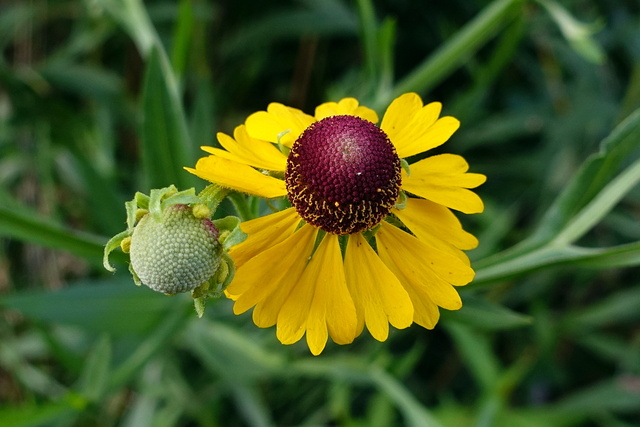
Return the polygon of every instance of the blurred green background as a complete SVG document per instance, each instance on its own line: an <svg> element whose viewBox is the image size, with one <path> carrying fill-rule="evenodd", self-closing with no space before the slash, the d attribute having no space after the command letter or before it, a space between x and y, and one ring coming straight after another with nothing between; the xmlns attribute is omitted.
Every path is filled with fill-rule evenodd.
<svg viewBox="0 0 640 427"><path fill-rule="evenodd" d="M212 1L198 0L5 0L0 6L0 426L635 426L640 424L640 110L640 4L635 0L382 0ZM231 132L249 114L275 100L311 112L318 103L351 95L382 113L395 95L416 91L427 101L442 101L445 114L458 117L463 125L442 150L463 154L489 181L478 190L487 206L483 214L460 218L482 244L470 254L478 274L474 282L461 290L465 306L458 312L446 312L433 332L416 326L393 333L385 344L373 340L366 332L350 346L329 345L320 357L311 357L304 342L284 347L277 342L273 329L259 330L248 314L233 317L229 300L209 301L205 318L196 319L189 296L166 297L133 285L122 256L114 276L101 267L102 248L108 238L125 228L124 202L136 192L173 184L182 189L205 186L181 168L194 165L201 145L215 145L215 131ZM236 214L231 204L223 204L218 216Z"/></svg>

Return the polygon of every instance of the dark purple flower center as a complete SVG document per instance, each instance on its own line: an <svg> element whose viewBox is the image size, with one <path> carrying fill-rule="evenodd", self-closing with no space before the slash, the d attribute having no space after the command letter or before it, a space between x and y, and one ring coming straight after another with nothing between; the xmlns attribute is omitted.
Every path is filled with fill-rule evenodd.
<svg viewBox="0 0 640 427"><path fill-rule="evenodd" d="M288 157L285 178L289 199L304 220L330 233L340 235L356 233L372 228L386 217L397 200L401 183L401 163L393 145L383 131L371 122L355 116L342 115L328 117L313 124L302 133L293 145Z"/></svg>

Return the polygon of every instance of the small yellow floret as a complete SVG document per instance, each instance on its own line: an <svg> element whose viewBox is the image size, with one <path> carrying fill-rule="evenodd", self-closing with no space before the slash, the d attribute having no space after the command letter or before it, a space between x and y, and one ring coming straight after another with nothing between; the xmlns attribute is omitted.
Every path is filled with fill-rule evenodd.
<svg viewBox="0 0 640 427"><path fill-rule="evenodd" d="M120 244L121 249L124 253L128 253L130 252L131 242L131 237L129 236L123 239Z"/></svg>
<svg viewBox="0 0 640 427"><path fill-rule="evenodd" d="M209 207L208 206L204 204L198 203L199 204L194 204L192 207L192 213L194 217L202 219L203 218L208 218L210 217L212 213Z"/></svg>
<svg viewBox="0 0 640 427"><path fill-rule="evenodd" d="M136 223L140 221L149 211L145 209L137 209L135 213L135 219Z"/></svg>

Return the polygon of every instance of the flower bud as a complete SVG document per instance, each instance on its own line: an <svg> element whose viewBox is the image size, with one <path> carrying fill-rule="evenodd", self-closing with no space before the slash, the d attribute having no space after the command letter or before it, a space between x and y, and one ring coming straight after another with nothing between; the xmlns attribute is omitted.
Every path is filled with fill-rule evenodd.
<svg viewBox="0 0 640 427"><path fill-rule="evenodd" d="M136 226L131 237L130 255L131 266L141 283L156 291L168 294L175 294L192 290L206 282L215 274L220 264L221 246L218 241L219 232L209 218L196 218L193 214L191 207L183 204L177 204L166 208L158 218L150 214L145 215Z"/></svg>
<svg viewBox="0 0 640 427"><path fill-rule="evenodd" d="M215 209L227 191L212 184L196 197L194 188L179 192L174 186L152 190L149 196L137 192L134 199L126 203L128 229L111 238L105 247L103 262L106 270L115 271L109 260L109 254L119 246L124 253L128 253L130 261L129 268L137 285L144 285L156 291L169 295L190 291L198 314L202 317L205 299L220 297L235 273L233 262L227 253L230 247L244 240L245 236L239 228L239 218L231 217L212 220Z"/></svg>

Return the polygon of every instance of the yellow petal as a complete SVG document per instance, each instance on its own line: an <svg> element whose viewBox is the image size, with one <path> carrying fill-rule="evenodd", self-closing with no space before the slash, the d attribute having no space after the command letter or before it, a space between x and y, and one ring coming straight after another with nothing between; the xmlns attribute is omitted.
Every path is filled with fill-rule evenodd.
<svg viewBox="0 0 640 427"><path fill-rule="evenodd" d="M314 117L308 115L297 109L289 107L279 103L270 103L266 111L259 111L249 116L245 122L249 135L255 138L275 143L280 142L283 146L291 147L300 134L315 121Z"/></svg>
<svg viewBox="0 0 640 427"><path fill-rule="evenodd" d="M296 286L288 297L279 314L277 321L277 336L283 344L290 344L299 340L306 331L308 345L313 355L320 354L324 348L329 334L335 342L342 344L351 343L355 337L356 327L356 317L355 308L346 286L342 259L337 236L327 234L320 244Z"/></svg>
<svg viewBox="0 0 640 427"><path fill-rule="evenodd" d="M441 109L441 103L434 102L424 106L420 97L414 93L409 93L396 98L390 105L385 113L380 128L385 131L396 148L398 154L402 159L434 148L446 142L459 127L459 120L449 116L438 119Z"/></svg>
<svg viewBox="0 0 640 427"><path fill-rule="evenodd" d="M277 324L277 318L280 310L292 290L298 285L298 281L287 277L285 277L268 297L263 299L255 305L252 314L252 321L259 327L264 328L273 326Z"/></svg>
<svg viewBox="0 0 640 427"><path fill-rule="evenodd" d="M410 175L406 175L406 171L402 170L402 189L421 197L456 210L466 213L478 213L484 211L484 206L480 197L468 189L477 187L485 182L486 178L483 174L467 173L468 164L461 156L450 154L442 154L426 158L410 165Z"/></svg>
<svg viewBox="0 0 640 427"><path fill-rule="evenodd" d="M381 227L376 234L376 238L384 242L388 248L393 248L395 254L401 253L406 255L396 257L400 260L404 259L403 264L414 264L414 267L418 267L428 270L448 283L455 286L464 286L473 280L475 273L471 267L456 257L423 242L414 236L386 222L382 222Z"/></svg>
<svg viewBox="0 0 640 427"><path fill-rule="evenodd" d="M413 308L409 296L395 275L387 268L361 234L354 234L349 236L344 262L347 285L354 301L358 318L358 333L365 323L373 338L384 342L388 336L389 323L400 329L408 327L413 321Z"/></svg>
<svg viewBox="0 0 640 427"><path fill-rule="evenodd" d="M384 130L391 139L404 129L408 124L416 113L422 108L423 104L421 98L415 93L406 93L393 100L387 109L384 115L380 126L382 130Z"/></svg>
<svg viewBox="0 0 640 427"><path fill-rule="evenodd" d="M212 155L206 157L200 158L196 164L195 169L189 168L184 168L199 177L222 186L253 195L266 198L272 198L281 197L287 194L284 181L261 173L247 165Z"/></svg>
<svg viewBox="0 0 640 427"><path fill-rule="evenodd" d="M244 125L240 125L234 130L234 139L223 133L218 133L217 138L224 150L211 147L202 147L202 149L214 155L258 168L273 171L284 171L286 166L286 156L271 143L266 141L256 139L249 136Z"/></svg>
<svg viewBox="0 0 640 427"><path fill-rule="evenodd" d="M354 98L344 98L337 103L335 102L329 102L322 104L315 109L315 117L318 121L324 118L337 115L351 115L359 117L374 123L378 123L378 117L376 112L369 108L363 106L359 106L358 101Z"/></svg>
<svg viewBox="0 0 640 427"><path fill-rule="evenodd" d="M376 239L378 251L382 260L400 279L405 289L413 288L411 291L417 299L424 292L432 302L441 307L452 310L459 309L462 305L460 297L451 283L458 282L458 278L464 274L469 275L469 270L471 270L471 280L473 276L473 272L468 266L461 266L459 261L453 257L449 259L457 261L447 266L451 275L442 277L443 263L446 267L447 260L434 255L434 250L421 242L413 236L387 223L383 222L381 227L376 234ZM453 271L459 268L467 271ZM442 264L436 268L436 264ZM427 316L426 312L421 315Z"/></svg>
<svg viewBox="0 0 640 427"><path fill-rule="evenodd" d="M469 250L477 247L478 241L473 235L463 230L461 223L455 215L446 207L428 200L413 198L407 198L405 208L400 210L394 208L393 212L417 237L427 243L431 243L441 241L460 249Z"/></svg>
<svg viewBox="0 0 640 427"><path fill-rule="evenodd" d="M275 324L281 305L288 294L298 281L307 263L307 259L311 254L317 231L314 227L306 225L280 243L268 249L247 261L244 265L237 269L234 279L227 289L230 294L238 296L234 305L234 314L241 314L256 305L264 302L262 310L267 309L263 316L263 320L256 324L261 327L266 327ZM275 294L273 300L268 301Z"/></svg>
<svg viewBox="0 0 640 427"><path fill-rule="evenodd" d="M439 311L438 306L430 299L427 286L416 285L412 279L414 276L408 277L393 261L389 256L388 251L381 245L379 252L380 256L383 261L389 268L400 280L407 292L412 302L414 309L414 316L413 321L417 324L428 329L433 329L439 320Z"/></svg>
<svg viewBox="0 0 640 427"><path fill-rule="evenodd" d="M301 219L294 208L289 208L282 211L241 223L240 227L243 232L247 234L247 238L239 244L232 247L229 253L233 260L237 269L245 263L245 262L269 248L281 242L291 235L295 230Z"/></svg>
<svg viewBox="0 0 640 427"><path fill-rule="evenodd" d="M316 277L316 291L313 304L309 313L309 318L307 330L307 342L313 354L319 354L323 347L326 340L326 328L333 341L339 344L349 344L356 338L357 324L356 309L347 287L342 256L337 235L327 234L311 262L314 268L308 271L309 277ZM325 312L327 326L323 326L321 317L315 313Z"/></svg>

